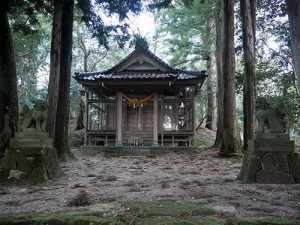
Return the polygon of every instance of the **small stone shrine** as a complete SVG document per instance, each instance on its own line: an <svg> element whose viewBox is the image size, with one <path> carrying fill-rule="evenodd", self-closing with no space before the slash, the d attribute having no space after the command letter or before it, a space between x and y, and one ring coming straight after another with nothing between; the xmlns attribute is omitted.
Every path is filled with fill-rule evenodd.
<svg viewBox="0 0 300 225"><path fill-rule="evenodd" d="M20 182L27 182L36 184L41 183L53 178L60 176L61 172L59 165L56 149L52 145L52 139L48 137L48 133L44 132L43 124L45 111L40 108L36 111L36 107L32 110L30 110L23 115L26 119L27 123L20 124L21 129L25 132L16 132L14 137L10 139L10 147L7 149L2 163L1 180L15 181ZM36 114L40 114L39 118L36 118ZM40 107L41 102L37 103ZM20 121L22 122L22 117Z"/></svg>
<svg viewBox="0 0 300 225"><path fill-rule="evenodd" d="M283 119L283 115L280 114L279 110L272 108L264 98L258 96L256 109L258 124L258 128L256 132L253 136L253 140L249 140L248 145L248 151L245 152L242 166L239 178L243 183L266 183L287 184L300 183L300 156L298 152L295 152L294 141L290 140L289 134L284 133Z"/></svg>

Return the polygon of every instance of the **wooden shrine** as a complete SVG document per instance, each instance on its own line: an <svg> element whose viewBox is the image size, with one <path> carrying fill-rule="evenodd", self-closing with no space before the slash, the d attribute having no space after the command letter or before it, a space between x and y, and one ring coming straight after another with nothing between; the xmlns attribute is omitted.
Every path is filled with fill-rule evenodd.
<svg viewBox="0 0 300 225"><path fill-rule="evenodd" d="M169 146L170 148L181 146L192 146L195 129L195 119L194 112L195 108L194 99L198 93L206 77L205 72L187 71L173 68L169 65L160 59L147 49L137 48L113 68L104 71L98 72L75 73L75 79L85 88L86 108L86 119L85 146Z"/></svg>

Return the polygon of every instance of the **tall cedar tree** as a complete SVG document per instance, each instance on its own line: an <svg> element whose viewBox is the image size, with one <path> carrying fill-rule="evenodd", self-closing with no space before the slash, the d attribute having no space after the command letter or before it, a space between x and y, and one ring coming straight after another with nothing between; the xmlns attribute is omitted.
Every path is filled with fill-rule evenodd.
<svg viewBox="0 0 300 225"><path fill-rule="evenodd" d="M205 46L210 49L207 51L206 58L207 79L207 113L206 128L210 129L211 130L215 130L215 113L214 104L215 100L214 98L213 83L213 79L212 56L212 50L211 52L212 44L208 42L208 46ZM208 18L206 24L206 38L210 37L212 33L212 24L211 19Z"/></svg>
<svg viewBox="0 0 300 225"><path fill-rule="evenodd" d="M10 136L14 136L14 132L16 132L18 127L19 110L18 105L17 82L16 65L14 53L13 42L7 14L8 8L2 5L0 8L0 159L4 156L5 150L9 145Z"/></svg>
<svg viewBox="0 0 300 225"><path fill-rule="evenodd" d="M224 89L223 96L223 128L222 143L221 148L219 154L225 156L229 156L237 153L241 153L241 147L242 147L240 135L240 131L237 123L236 108L235 83L235 60L234 37L234 0L224 0L223 9L223 17L224 21L223 26L223 55L222 59L223 77L223 85Z"/></svg>
<svg viewBox="0 0 300 225"><path fill-rule="evenodd" d="M70 105L69 100L71 70L72 52L72 40L73 24L74 4L74 0L66 0L62 7L61 31L60 64L59 87L57 107L56 118L55 130L54 137L54 146L57 150L58 157L62 160L66 160L71 154L68 143L68 134L69 112L70 112L69 105Z"/></svg>
<svg viewBox="0 0 300 225"><path fill-rule="evenodd" d="M241 12L243 40L244 60L244 79L243 100L244 122L244 148L246 151L248 144L248 140L252 139L252 136L255 130L256 119L255 114L256 88L256 83L255 60L255 27L256 21L255 17L256 5L256 0L240 0L240 4Z"/></svg>
<svg viewBox="0 0 300 225"><path fill-rule="evenodd" d="M291 39L293 57L294 71L297 82L296 87L298 96L300 96L300 31L300 1L298 0L286 0L287 7L288 13L289 23Z"/></svg>
<svg viewBox="0 0 300 225"><path fill-rule="evenodd" d="M219 11L216 23L216 40L215 45L217 50L215 52L216 63L217 75L217 126L216 137L214 145L215 147L219 147L222 145L223 127L223 121L224 117L223 112L223 98L224 94L223 77L223 66L222 68L223 62L222 58L223 54L223 34L222 29L224 21L223 14L223 1L219 1L219 7L218 5Z"/></svg>
<svg viewBox="0 0 300 225"><path fill-rule="evenodd" d="M50 72L48 88L47 105L48 110L47 112L46 125L46 129L50 137L54 139L55 126L57 107L58 98L59 82L60 69L61 41L61 27L62 11L62 7L61 0L54 0L54 10L53 14L52 33L51 45L50 68Z"/></svg>

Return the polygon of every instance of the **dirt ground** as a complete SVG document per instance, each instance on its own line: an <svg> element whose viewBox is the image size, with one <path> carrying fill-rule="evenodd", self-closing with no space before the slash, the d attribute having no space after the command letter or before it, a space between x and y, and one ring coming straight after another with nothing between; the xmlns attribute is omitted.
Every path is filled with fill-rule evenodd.
<svg viewBox="0 0 300 225"><path fill-rule="evenodd" d="M206 148L200 148L196 154L180 153L171 153L149 157L116 157L108 156L101 152L83 152L76 148L72 149L76 159L61 164L64 176L41 185L29 185L18 186L10 184L0 186L0 214L26 212L54 212L68 209L67 204L80 190L84 190L90 195L93 205L104 203L109 203L120 207L121 200L152 200L162 198L176 199L176 201L197 200L205 207L218 208L223 208L224 212L221 216L257 217L274 216L300 218L300 185L241 184L237 179L242 163L241 159L223 158L217 158L218 149Z"/></svg>

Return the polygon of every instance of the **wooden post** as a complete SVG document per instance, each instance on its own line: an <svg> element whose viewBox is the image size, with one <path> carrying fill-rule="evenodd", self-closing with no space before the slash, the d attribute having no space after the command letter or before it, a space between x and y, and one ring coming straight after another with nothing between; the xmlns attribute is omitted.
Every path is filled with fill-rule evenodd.
<svg viewBox="0 0 300 225"><path fill-rule="evenodd" d="M85 127L84 140L84 144L86 147L87 143L87 138L88 124L89 108L88 110L89 104L89 90L85 90L84 96L85 110L84 121L85 119Z"/></svg>
<svg viewBox="0 0 300 225"><path fill-rule="evenodd" d="M154 96L153 116L153 142L152 146L159 146L158 141L158 96L156 93Z"/></svg>
<svg viewBox="0 0 300 225"><path fill-rule="evenodd" d="M164 114L164 111L163 98L161 100L161 113L160 111L161 115L160 123L161 125L161 146L164 146L164 139L163 135L164 131L164 116L163 118Z"/></svg>
<svg viewBox="0 0 300 225"><path fill-rule="evenodd" d="M117 123L116 146L123 146L122 139L122 92L118 92L117 95Z"/></svg>

